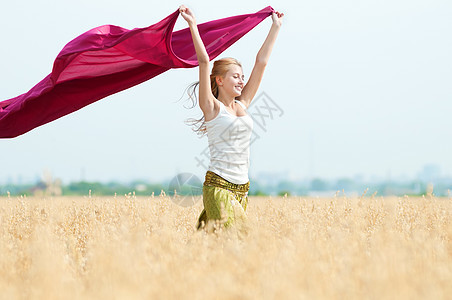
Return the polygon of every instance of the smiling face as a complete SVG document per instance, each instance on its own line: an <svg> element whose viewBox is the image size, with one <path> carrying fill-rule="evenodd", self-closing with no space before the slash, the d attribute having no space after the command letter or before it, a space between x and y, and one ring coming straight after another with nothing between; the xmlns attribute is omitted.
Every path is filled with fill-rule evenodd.
<svg viewBox="0 0 452 300"><path fill-rule="evenodd" d="M224 76L217 77L217 83L219 87L220 93L234 98L240 96L244 85L244 77L242 69L240 66L233 64L229 65L229 69Z"/></svg>

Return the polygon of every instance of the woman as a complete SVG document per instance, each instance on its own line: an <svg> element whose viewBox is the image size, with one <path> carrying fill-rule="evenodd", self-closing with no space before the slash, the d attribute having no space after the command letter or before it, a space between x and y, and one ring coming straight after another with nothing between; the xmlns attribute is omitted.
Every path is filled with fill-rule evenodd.
<svg viewBox="0 0 452 300"><path fill-rule="evenodd" d="M259 87L274 44L281 25L284 14L277 12L272 13L272 25L267 37L257 55L255 64L249 79L245 85L241 64L233 58L226 58L215 61L210 75L209 56L201 39L193 12L188 8L182 5L179 10L182 16L188 23L195 48L199 65L199 104L203 114L203 124L197 129L203 133L207 132L211 159L209 169L206 174L205 181L203 185L203 199L204 209L199 218L197 228L202 228L211 220L215 220L228 227L245 218L245 212L248 200L249 180L248 176L249 160L249 148L253 122L250 116L246 112Z"/></svg>

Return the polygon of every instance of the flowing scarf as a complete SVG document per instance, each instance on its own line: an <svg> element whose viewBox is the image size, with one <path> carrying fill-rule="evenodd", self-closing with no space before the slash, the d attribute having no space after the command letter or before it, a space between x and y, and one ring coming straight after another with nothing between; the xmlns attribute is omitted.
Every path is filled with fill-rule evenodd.
<svg viewBox="0 0 452 300"><path fill-rule="evenodd" d="M105 97L144 82L172 68L190 68L198 65L196 54L189 28L173 32L174 25L179 15L179 9L159 22L148 27L129 30L113 25L104 25L85 32L67 44L58 55L54 62L52 72L28 92L14 98L0 102L0 138L13 138L84 107ZM211 61L271 14L273 9L269 6L256 13L236 16L215 20L197 25Z"/></svg>

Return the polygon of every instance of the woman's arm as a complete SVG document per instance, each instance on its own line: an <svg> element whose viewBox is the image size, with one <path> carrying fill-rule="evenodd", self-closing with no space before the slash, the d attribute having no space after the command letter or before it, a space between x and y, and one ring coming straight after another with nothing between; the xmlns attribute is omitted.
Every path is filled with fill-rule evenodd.
<svg viewBox="0 0 452 300"><path fill-rule="evenodd" d="M203 112L205 119L209 120L214 117L214 97L211 90L210 76L209 61L209 56L206 50L203 42L200 36L194 14L190 9L182 5L179 9L182 16L187 22L189 26L192 38L197 56L199 67L199 103L200 107Z"/></svg>
<svg viewBox="0 0 452 300"><path fill-rule="evenodd" d="M269 60L270 55L276 40L280 28L282 24L283 13L273 12L272 17L273 22L269 32L256 57L256 61L248 81L244 88L243 87L242 94L237 98L240 100L248 107L256 94L264 74L265 68Z"/></svg>

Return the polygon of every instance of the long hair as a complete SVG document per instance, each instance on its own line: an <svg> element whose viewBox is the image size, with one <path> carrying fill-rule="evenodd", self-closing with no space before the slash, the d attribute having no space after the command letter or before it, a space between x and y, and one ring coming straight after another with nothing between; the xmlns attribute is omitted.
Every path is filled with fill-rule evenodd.
<svg viewBox="0 0 452 300"><path fill-rule="evenodd" d="M229 70L232 65L236 65L242 67L241 63L237 60L233 58L224 58L215 61L210 75L211 90L214 97L218 98L219 91L216 79L218 77L224 77ZM199 119L190 118L186 120L186 124L192 126L194 131L200 136L204 136L206 133L205 119L204 116ZM198 81L191 84L187 87L186 91L189 97L192 102L191 108L195 107L198 101L196 90L199 85L199 81Z"/></svg>

